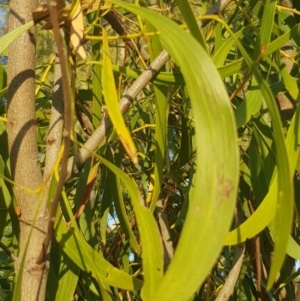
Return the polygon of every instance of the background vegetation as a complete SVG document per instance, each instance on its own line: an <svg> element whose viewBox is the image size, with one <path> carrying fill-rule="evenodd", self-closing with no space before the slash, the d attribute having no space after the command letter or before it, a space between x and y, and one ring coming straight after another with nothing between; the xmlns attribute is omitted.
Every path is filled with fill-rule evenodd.
<svg viewBox="0 0 300 301"><path fill-rule="evenodd" d="M133 2L135 6L115 0L110 4L84 0L72 2L71 10L65 9L64 29L65 41L63 46L65 57L58 60L67 63L68 77L61 76L56 51L57 38L51 24L47 31L41 28L51 19L44 17L35 24L37 44L34 105L37 126L36 139L43 180L35 190L30 184L21 187L12 174L7 134L9 105L0 103L0 261L0 300L22 300L22 272L28 270L26 256L34 231L22 240L19 226L22 222L23 205L17 197L16 188L38 197L29 227L34 230L38 209L44 204L55 217L54 234L50 231L51 243L45 260L50 262L45 300L298 300L296 261L300 259L299 238L300 183L299 146L299 79L300 13L297 1L280 3L274 0L258 1L166 1ZM81 42L87 57L75 55L68 37L79 2L84 16L84 36ZM51 166L46 160L53 157L52 139L49 133L53 126L53 107L59 107L61 121L63 101L65 110L64 136L62 129L54 135L58 143ZM30 28L19 28L0 38L0 51L5 54L8 45ZM0 96L7 96L7 66L2 63L0 71ZM60 89L68 87L69 91L57 97L57 84ZM59 209L53 211L57 193L59 197ZM69 161L63 159L66 148ZM23 114L21 106L15 114ZM66 114L69 97L70 110ZM43 221L48 224L49 214ZM140 89L135 89L136 79ZM60 192L60 183L65 183Z"/></svg>

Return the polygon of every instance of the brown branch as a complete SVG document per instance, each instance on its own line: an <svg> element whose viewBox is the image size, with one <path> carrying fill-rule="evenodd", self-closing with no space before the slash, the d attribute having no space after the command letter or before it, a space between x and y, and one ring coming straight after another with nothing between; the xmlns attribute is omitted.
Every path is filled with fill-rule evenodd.
<svg viewBox="0 0 300 301"><path fill-rule="evenodd" d="M263 264L261 256L260 243L260 239L259 235L258 235L253 238L246 241L246 247L249 254L251 263L255 272L257 285L256 288L256 300L259 301L265 301L270 299L265 289L262 285L262 281L264 280L265 281L267 277L266 270ZM251 192L250 200L248 202L248 207L251 214L252 215L253 214L255 210L253 206L252 199L253 197Z"/></svg>
<svg viewBox="0 0 300 301"><path fill-rule="evenodd" d="M62 83L64 106L64 115L65 127L63 135L64 141L64 148L58 183L56 189L54 198L51 205L51 209L47 232L43 246L43 252L39 258L40 262L44 262L44 257L49 247L51 241L55 220L56 213L58 208L60 195L63 189L64 182L66 181L67 175L67 168L70 142L71 120L71 94L69 88L69 84L68 80L69 78L65 55L64 53L62 37L60 33L59 18L57 6L57 1L48 0L49 9L51 22L53 27L54 36L57 48L58 55L60 63L61 72L62 78Z"/></svg>
<svg viewBox="0 0 300 301"><path fill-rule="evenodd" d="M85 134L86 134L89 136L93 135L92 134L93 127L89 118L81 108L81 107L76 101L75 106L75 108L76 116L81 126L81 127Z"/></svg>
<svg viewBox="0 0 300 301"><path fill-rule="evenodd" d="M248 80L251 74L250 69L247 69L246 73L245 74L242 82L237 88L231 95L229 99L230 99L231 102L237 94L241 91ZM262 59L263 55L266 50L266 46L263 46L261 49L257 59L253 62L253 65L257 65L260 61Z"/></svg>
<svg viewBox="0 0 300 301"><path fill-rule="evenodd" d="M124 36L128 34L128 33L122 23L119 19L115 11L111 10L106 14L103 17L112 27L118 34L120 36ZM123 39L123 41L132 51L137 52L137 50L139 50L141 54L141 56L144 61L148 61L150 57L150 56L146 50L142 47L140 45L136 45L133 41L132 39Z"/></svg>
<svg viewBox="0 0 300 301"><path fill-rule="evenodd" d="M206 288L205 295L205 301L209 301L210 300L211 284L210 286L211 280L211 273L210 271L206 279L205 288Z"/></svg>
<svg viewBox="0 0 300 301"><path fill-rule="evenodd" d="M46 205L48 202L48 194L50 186L53 166L55 166L56 160L57 160L62 141L63 123L63 103L62 80L62 74L61 69L59 65L59 60L57 55L56 60L54 75L54 82L52 102L50 122L49 123L49 129L46 138L46 156L44 172L44 180L46 183L44 189L43 201ZM48 251L48 247L46 244L42 249L39 258L38 262L43 262L45 255ZM50 237L44 239L47 241L51 240L52 232L48 231L46 235Z"/></svg>
<svg viewBox="0 0 300 301"><path fill-rule="evenodd" d="M168 220L167 215L164 208L163 203L164 200L161 198L157 201L156 208L156 209L161 235L164 247L165 252L164 259L164 270L166 271L169 264L173 257L174 253L173 241L172 240L170 228Z"/></svg>
<svg viewBox="0 0 300 301"><path fill-rule="evenodd" d="M8 249L10 248L7 248L0 240L0 248L13 260L11 261L15 261L16 259L16 258L13 253Z"/></svg>
<svg viewBox="0 0 300 301"><path fill-rule="evenodd" d="M44 181L50 176L57 159L62 140L63 124L63 103L62 80L62 75L58 57L56 56L54 75L54 83L52 101L51 113L50 117L49 128L46 138L46 155L44 173ZM48 196L48 192L44 194Z"/></svg>
<svg viewBox="0 0 300 301"><path fill-rule="evenodd" d="M258 234L254 239L253 242L254 240L255 260L255 269L256 273L257 289L257 301L262 301L263 292L262 291L262 269L261 258L260 243L260 239ZM255 210L254 209L252 205L252 203L249 199L248 204L248 205L251 215L253 214Z"/></svg>

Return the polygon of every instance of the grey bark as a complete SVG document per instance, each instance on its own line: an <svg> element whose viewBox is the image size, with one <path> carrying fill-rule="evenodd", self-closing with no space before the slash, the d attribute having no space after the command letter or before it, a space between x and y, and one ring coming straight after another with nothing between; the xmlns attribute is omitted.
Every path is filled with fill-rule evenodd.
<svg viewBox="0 0 300 301"><path fill-rule="evenodd" d="M53 94L51 111L51 115L49 124L49 128L46 139L46 157L44 173L44 180L47 180L49 177L53 167L55 165L61 145L62 140L63 124L64 124L63 119L63 103L62 80L62 74L61 69L59 65L59 60L57 56L55 62L54 81Z"/></svg>
<svg viewBox="0 0 300 301"><path fill-rule="evenodd" d="M161 198L157 201L156 208L157 216L161 234L162 239L164 247L164 271L166 271L174 255L174 248L172 239L171 234L171 232L166 212L165 211L163 203L165 199Z"/></svg>
<svg viewBox="0 0 300 301"><path fill-rule="evenodd" d="M21 300L45 300L45 295L48 266L44 261L40 264L35 263L40 252L45 233L45 227L48 216L45 203L39 202L42 198L41 191L36 191L33 193L27 190L35 190L40 187L42 180L36 136L35 99L34 95L35 75L35 42L34 31L30 31L22 35L9 46L8 77L8 95L7 127L12 179L15 183L14 190L15 196L21 211L19 217L20 226L19 247L19 253L15 263L16 278L22 276L22 282ZM10 0L9 30L12 30L30 21L32 11L37 5L37 0ZM23 256L25 256L25 262L24 267L21 271L20 266ZM27 253L25 252L27 241L28 245Z"/></svg>
<svg viewBox="0 0 300 301"><path fill-rule="evenodd" d="M43 202L44 204L48 204L48 208L53 204L53 200L48 200L49 190L51 181L53 174L53 170L52 170L55 165L58 158L59 152L62 142L62 137L64 121L63 116L63 102L62 79L62 74L60 66L58 57L56 55L55 65L53 94L52 101L51 114L48 131L46 139L46 156L44 172L44 181L45 185L44 189ZM48 225L45 238L41 252L37 262L40 263L44 262L45 258L45 254L49 253L53 230L52 226L54 222L50 223L51 219L50 213L48 219Z"/></svg>

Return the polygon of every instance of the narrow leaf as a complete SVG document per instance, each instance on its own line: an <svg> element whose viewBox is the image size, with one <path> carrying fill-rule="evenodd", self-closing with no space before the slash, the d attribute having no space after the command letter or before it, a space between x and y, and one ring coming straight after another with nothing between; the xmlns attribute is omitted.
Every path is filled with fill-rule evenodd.
<svg viewBox="0 0 300 301"><path fill-rule="evenodd" d="M56 238L64 252L69 256L74 263L84 271L89 272L95 279L99 278L106 284L120 288L130 290L140 289L142 285L141 281L112 266L112 265L103 258L103 256L91 247L87 243L81 235L78 229L74 227L70 228L66 225L61 216L56 221L55 228Z"/></svg>
<svg viewBox="0 0 300 301"><path fill-rule="evenodd" d="M248 66L253 73L260 87L261 92L267 105L271 116L274 133L273 137L276 145L276 159L278 166L278 178L276 179L278 182L276 213L275 249L267 286L269 289L271 285L275 280L276 276L283 263L288 242L292 222L293 208L293 196L287 152L283 135L281 121L276 102L272 93L269 87L257 69L255 62L252 61L247 52L240 42L236 38L236 43L242 55ZM267 45L263 45L258 56L263 56L266 49L267 49ZM235 36L223 20L219 21L225 26L232 36ZM274 5L274 0L270 4Z"/></svg>
<svg viewBox="0 0 300 301"><path fill-rule="evenodd" d="M189 206L184 225L174 257L158 288L152 287L154 294L149 300L161 301L188 300L205 279L209 271L215 262L223 243L219 240L226 235L230 225L237 192L238 162L238 155L236 141L236 132L233 115L226 91L217 71L206 52L194 38L171 21L154 12L138 7L126 4L116 0L112 2L121 6L149 21L160 31L163 44L179 67L184 77L192 104L195 121L195 141L197 149L196 168L189 199ZM203 252L203 242L205 242L205 252ZM218 212L218 217L216 220L216 212ZM145 286L148 279L145 278Z"/></svg>
<svg viewBox="0 0 300 301"><path fill-rule="evenodd" d="M70 32L70 39L71 43L74 48L74 52L79 54L84 61L86 58L86 53L84 48L81 43L83 37L83 33L84 27L82 10L81 6L80 1L78 1L74 14L72 17L71 21Z"/></svg>
<svg viewBox="0 0 300 301"><path fill-rule="evenodd" d="M31 21L11 31L2 37L0 39L0 53L2 53L8 46L11 43L21 35L31 28L34 24L33 21Z"/></svg>
<svg viewBox="0 0 300 301"><path fill-rule="evenodd" d="M145 283L142 290L142 297L144 301L150 300L161 282L163 274L163 253L162 244L156 222L152 214L148 208L141 205L141 196L138 188L130 178L121 170L110 162L103 158L100 158L103 163L122 181L128 190L133 205L135 210L138 227L141 239L141 244L143 247L142 251L143 267Z"/></svg>
<svg viewBox="0 0 300 301"><path fill-rule="evenodd" d="M109 53L109 47L106 32L107 31L103 30L103 60L102 77L103 91L107 108L108 113L116 132L120 139L127 153L131 159L134 164L138 163L136 155L136 149L132 139L128 130L126 126L118 104L118 100L113 73L112 65Z"/></svg>

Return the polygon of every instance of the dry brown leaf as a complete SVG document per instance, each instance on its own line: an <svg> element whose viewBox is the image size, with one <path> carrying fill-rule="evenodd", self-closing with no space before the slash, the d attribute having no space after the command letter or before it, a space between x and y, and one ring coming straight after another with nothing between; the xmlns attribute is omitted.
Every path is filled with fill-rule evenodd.
<svg viewBox="0 0 300 301"><path fill-rule="evenodd" d="M37 23L42 20L46 19L46 17L49 17L49 13L48 4L44 4L37 7L37 8L33 10L32 14L33 20L36 24Z"/></svg>
<svg viewBox="0 0 300 301"><path fill-rule="evenodd" d="M21 215L21 209L19 205L17 203L14 208L16 215L19 216Z"/></svg>
<svg viewBox="0 0 300 301"><path fill-rule="evenodd" d="M44 30L49 30L53 28L52 23L50 20L49 22L48 22L44 25L40 28ZM61 18L59 18L59 24L60 28L64 26L63 25L66 23L64 22L68 19L65 17Z"/></svg>
<svg viewBox="0 0 300 301"><path fill-rule="evenodd" d="M48 4L43 4L34 9L32 13L33 20L36 24L37 23L42 20L49 20L49 9ZM60 11L65 7L65 3L64 0L57 0L57 7L58 11Z"/></svg>
<svg viewBox="0 0 300 301"><path fill-rule="evenodd" d="M80 2L78 2L78 4L74 14L71 21L70 32L70 41L72 45L74 48L74 52L79 54L83 59L86 59L86 53L84 48L81 44L82 39L83 37L83 33L84 27L82 10Z"/></svg>

